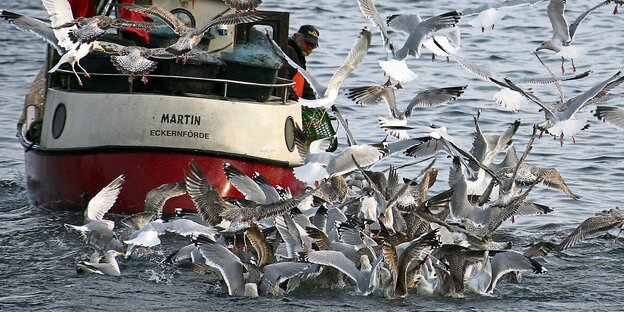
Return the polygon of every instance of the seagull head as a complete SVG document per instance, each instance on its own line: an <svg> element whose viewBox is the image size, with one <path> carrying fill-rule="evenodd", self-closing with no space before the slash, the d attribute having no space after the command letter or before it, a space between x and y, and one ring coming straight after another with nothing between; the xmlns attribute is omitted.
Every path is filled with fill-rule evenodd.
<svg viewBox="0 0 624 312"><path fill-rule="evenodd" d="M534 51L537 52L541 50L550 50L555 52L559 52L560 50L560 48L556 46L553 42L549 40L550 41L545 41L540 44Z"/></svg>

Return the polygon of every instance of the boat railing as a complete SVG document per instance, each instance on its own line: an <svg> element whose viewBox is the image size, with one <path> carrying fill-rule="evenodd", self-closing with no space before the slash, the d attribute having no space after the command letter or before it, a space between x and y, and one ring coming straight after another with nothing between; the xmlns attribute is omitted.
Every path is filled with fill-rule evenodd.
<svg viewBox="0 0 624 312"><path fill-rule="evenodd" d="M221 96L225 98L240 98L236 96L231 96L228 92L230 85L239 86L244 86L256 88L270 88L276 90L276 94L284 105L288 99L288 91L294 84L293 80L277 77L275 83L263 83L217 78L191 77L187 76L169 75L151 74L147 75L148 79L154 78L175 79L198 81L209 83L217 83L222 85L222 89L220 89L211 93L212 95ZM67 91L71 91L75 89L71 87L73 84L68 80L73 79L74 74L71 70L59 69L55 72L66 74L67 75L63 75L67 80L65 86ZM99 73L91 72L90 76L128 77L127 75L116 73ZM134 83L133 81L128 81L128 89L127 93L134 93L133 87ZM141 84L139 76L134 78ZM84 76L83 72L77 72L78 75ZM86 80L90 78L82 78ZM84 91L79 89L75 90Z"/></svg>

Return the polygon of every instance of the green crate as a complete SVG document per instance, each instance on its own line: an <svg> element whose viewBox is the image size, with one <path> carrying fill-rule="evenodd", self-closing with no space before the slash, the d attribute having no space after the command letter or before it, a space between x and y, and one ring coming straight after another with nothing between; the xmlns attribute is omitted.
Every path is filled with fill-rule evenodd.
<svg viewBox="0 0 624 312"><path fill-rule="evenodd" d="M320 139L329 137L334 136L336 132L331 122L328 114L324 108L316 108L304 107L302 113L302 118L305 132L311 134L314 139ZM333 140L331 147L326 151L332 152L336 150L338 145L337 140Z"/></svg>

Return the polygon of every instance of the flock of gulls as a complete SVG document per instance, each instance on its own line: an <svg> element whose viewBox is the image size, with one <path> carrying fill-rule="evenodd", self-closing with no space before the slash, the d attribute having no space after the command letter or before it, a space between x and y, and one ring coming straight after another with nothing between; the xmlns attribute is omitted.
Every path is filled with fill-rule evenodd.
<svg viewBox="0 0 624 312"><path fill-rule="evenodd" d="M492 296L500 283L519 282L521 272L542 274L548 271L538 259L570 248L591 235L624 226L624 212L615 207L588 218L560 242L538 242L520 249L508 241L494 241L496 231L504 222L513 222L515 217L551 213L553 208L530 201L530 190L543 184L573 199L579 198L566 184L556 168L546 168L525 161L533 147L534 140L546 132L563 144L565 138L573 139L587 124L579 113L586 107L607 101L609 92L624 81L620 71L599 79L597 84L576 96L565 98L560 84L592 75L588 72L558 77L544 65L549 75L516 82L481 67L461 55L459 24L465 17L474 16L471 25L490 32L509 9L523 10L544 1L503 1L498 4L445 13L424 19L412 14L391 15L384 21L371 0L356 0L362 13L380 33L387 58L378 63L388 77L387 83L348 89L347 96L362 105L386 102L389 116L379 117L379 125L388 136L378 144L358 144L334 104L342 84L366 56L373 37L370 28L363 27L345 61L325 86L283 54L271 39L267 39L280 57L300 71L315 91L317 100L300 100L303 105L331 110L347 131L348 146L337 153L325 152L333 138L314 140L302 129L295 129L296 146L304 164L294 168L294 175L308 186L302 194L291 194L288 188L271 184L258 172L247 175L228 162L223 164L224 174L245 199L222 198L194 160L185 172L185 180L165 184L147 193L144 212L120 220L132 233L120 241L114 222L104 218L122 190L124 176L119 176L89 201L82 225L65 225L68 230L78 232L96 251L89 260L78 263L78 271L115 276L122 275L116 257L140 261L161 243L160 237L170 232L186 238L186 244L167 257L167 262L209 276L231 296L284 295L300 287L343 288L364 295L402 298L411 295L464 297L466 292ZM458 63L462 68L500 88L493 98L503 107L516 113L524 102L534 102L544 114L544 121L534 125L531 138L518 156L513 138L520 125L520 118L498 133L484 133L480 126L480 113L473 117L475 129L473 145L466 149L441 126L424 136L411 137L409 122L415 108L436 106L459 99L467 85L423 90L401 112L396 105L395 90L417 78L404 59L421 56L425 50ZM19 29L35 32L54 45L62 55L61 61L80 66L79 60L94 49L105 50L122 73L145 76L156 64L150 59L187 57L208 29L216 25L243 23L264 18L254 9L261 1L225 1L238 12L218 18L201 28L189 28L162 8L128 5L124 7L162 19L180 38L170 47L155 49L121 46L96 40L111 27L131 27L149 29L160 26L99 16L74 20L66 0L42 0L50 16L51 24L5 10L0 15ZM549 50L562 60L561 73L565 74L565 60L569 60L575 73L574 58L582 52L572 43L579 25L592 12L615 3L614 15L623 1L601 1L569 24L565 14L566 0L550 0L545 11L553 27L553 36L534 49ZM438 178L435 155L444 152L451 161L447 190L429 195L429 190ZM179 196L190 196L198 214L163 215L162 209L168 199ZM624 112L614 107L596 106L594 115L624 129ZM558 101L550 102L539 99L526 85L547 83L556 86ZM378 162L396 154L413 156L414 162L377 170L373 168ZM398 169L420 163L427 164L417 176L399 179ZM402 46L394 44L387 28L408 34Z"/></svg>

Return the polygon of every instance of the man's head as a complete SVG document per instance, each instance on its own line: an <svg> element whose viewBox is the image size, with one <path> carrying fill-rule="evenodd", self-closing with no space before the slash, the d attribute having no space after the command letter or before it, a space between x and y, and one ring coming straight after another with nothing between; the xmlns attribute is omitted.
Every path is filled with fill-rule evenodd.
<svg viewBox="0 0 624 312"><path fill-rule="evenodd" d="M310 25L304 25L300 27L298 32L294 34L293 38L305 56L309 55L314 49L318 47L319 32L314 26Z"/></svg>

